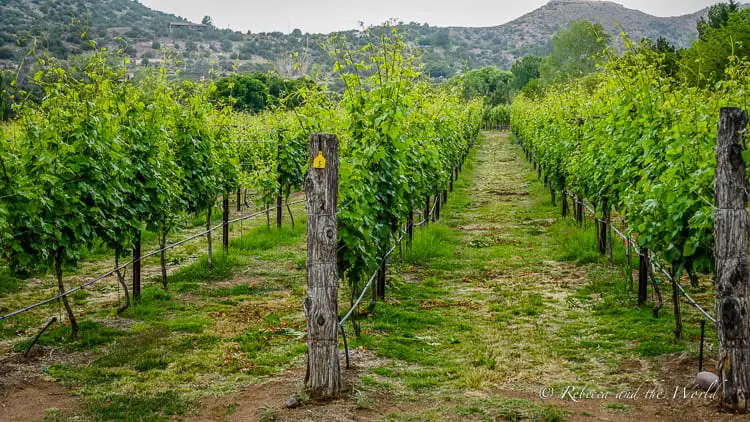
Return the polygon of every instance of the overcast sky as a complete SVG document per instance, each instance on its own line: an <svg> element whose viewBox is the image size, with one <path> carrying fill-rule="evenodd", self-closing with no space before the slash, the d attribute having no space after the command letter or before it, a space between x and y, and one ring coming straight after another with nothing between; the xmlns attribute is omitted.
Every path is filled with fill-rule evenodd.
<svg viewBox="0 0 750 422"><path fill-rule="evenodd" d="M279 31L287 33L296 28L313 33L357 29L359 20L368 25L378 24L390 18L397 18L405 22L425 22L435 26L470 26L479 27L500 25L542 6L547 0L368 0L209 0L141 0L142 4L155 9L175 14L199 23L205 14L211 16L218 27L242 31L263 32ZM629 8L638 9L657 16L672 16L691 13L717 2L710 0L622 0L618 2Z"/></svg>

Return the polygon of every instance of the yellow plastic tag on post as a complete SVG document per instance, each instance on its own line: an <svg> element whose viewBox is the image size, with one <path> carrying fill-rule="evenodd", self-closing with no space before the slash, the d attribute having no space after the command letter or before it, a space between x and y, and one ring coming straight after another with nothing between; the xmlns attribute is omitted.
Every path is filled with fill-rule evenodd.
<svg viewBox="0 0 750 422"><path fill-rule="evenodd" d="M316 156L314 160L313 167L316 169L324 169L326 165L326 160L323 155L322 151L319 151L318 155Z"/></svg>

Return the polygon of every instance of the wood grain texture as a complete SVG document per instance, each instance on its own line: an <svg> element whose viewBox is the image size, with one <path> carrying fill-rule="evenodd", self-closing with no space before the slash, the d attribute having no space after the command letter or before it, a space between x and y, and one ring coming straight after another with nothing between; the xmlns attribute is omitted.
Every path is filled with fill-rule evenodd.
<svg viewBox="0 0 750 422"><path fill-rule="evenodd" d="M306 385L312 396L318 399L338 398L341 390L341 379L338 349L338 320L337 301L338 297L337 250L338 240L336 211L338 195L338 140L335 135L323 134L312 134L309 143L310 161L309 170L305 183L306 203L308 215L307 229L308 247L307 265L308 271L308 295L304 304L308 330L308 355ZM321 150L327 162L324 169L313 168L313 160Z"/></svg>
<svg viewBox="0 0 750 422"><path fill-rule="evenodd" d="M741 154L744 149L744 132L748 121L746 112L736 108L725 108L721 110L716 153L717 167L715 182L715 190L717 207L714 233L716 268L717 308L719 352L719 376L722 389L722 406L729 411L746 413L750 404L750 314L750 296L750 275L748 271L747 250L748 226L746 176L745 164Z"/></svg>

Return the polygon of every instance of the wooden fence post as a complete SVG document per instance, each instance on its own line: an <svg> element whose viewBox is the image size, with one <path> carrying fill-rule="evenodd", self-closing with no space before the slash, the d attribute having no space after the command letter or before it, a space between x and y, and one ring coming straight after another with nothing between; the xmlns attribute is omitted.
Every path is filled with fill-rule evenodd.
<svg viewBox="0 0 750 422"><path fill-rule="evenodd" d="M724 408L734 412L747 413L750 403L750 276L748 269L748 229L746 168L742 155L744 148L744 134L748 121L747 112L737 108L722 108L720 114L716 154L717 164L715 180L716 214L714 233L716 269L717 308L719 355L719 376L722 394L721 403Z"/></svg>
<svg viewBox="0 0 750 422"><path fill-rule="evenodd" d="M207 249L207 266L210 271L213 267L213 260L212 237L212 230L211 223L212 217L213 203L208 206L207 212L206 225Z"/></svg>
<svg viewBox="0 0 750 422"><path fill-rule="evenodd" d="M385 255L383 256L381 262L378 272L377 277L377 289L378 297L381 301L385 299L386 277L386 268L387 264Z"/></svg>
<svg viewBox="0 0 750 422"><path fill-rule="evenodd" d="M236 196L237 203L236 208L236 210L239 214L241 211L242 200L241 193L241 187L237 189Z"/></svg>
<svg viewBox="0 0 750 422"><path fill-rule="evenodd" d="M433 221L439 221L440 217L441 201L441 195L438 193L435 197L435 212L434 216Z"/></svg>
<svg viewBox="0 0 750 422"><path fill-rule="evenodd" d="M599 251L602 256L606 256L607 252L608 225L609 215L608 205L605 200L602 205L602 219L601 223L598 218L595 217L598 223L597 226L599 231L598 240Z"/></svg>
<svg viewBox="0 0 750 422"><path fill-rule="evenodd" d="M431 203L431 199L429 195L427 195L426 198L424 216L424 225L428 225L430 221Z"/></svg>
<svg viewBox="0 0 750 422"><path fill-rule="evenodd" d="M312 134L309 139L310 167L305 183L306 202L308 214L307 234L308 240L307 266L308 270L308 295L304 302L308 331L307 367L305 384L314 398L325 399L338 397L341 390L341 379L338 349L338 313L337 309L338 291L337 256L338 239L336 209L337 211L339 166L338 149L339 144L336 136L329 134Z"/></svg>
<svg viewBox="0 0 750 422"><path fill-rule="evenodd" d="M281 175L281 136L277 145L277 162L278 185L278 189L276 201L276 212L277 228L282 228L283 212L283 181Z"/></svg>
<svg viewBox="0 0 750 422"><path fill-rule="evenodd" d="M141 255L141 231L137 229L135 240L133 246L133 261L132 272L133 270L132 279L132 294L134 302L138 303L140 301L141 285L141 263L140 259Z"/></svg>
<svg viewBox="0 0 750 422"><path fill-rule="evenodd" d="M407 224L407 232L408 236L407 245L410 250L411 248L413 243L414 227L414 211L410 210L408 217Z"/></svg>
<svg viewBox="0 0 750 422"><path fill-rule="evenodd" d="M649 260L649 253L647 248L641 248L639 258L638 288L638 303L641 307L643 305L647 302L648 296L648 283L649 275L648 266L650 265Z"/></svg>
<svg viewBox="0 0 750 422"><path fill-rule="evenodd" d="M223 222L222 233L223 246L224 256L228 255L229 251L229 193L227 192L223 197L223 214L222 218Z"/></svg>
<svg viewBox="0 0 750 422"><path fill-rule="evenodd" d="M276 218L277 228L281 228L282 227L283 215L283 197L280 192L278 193L276 200L276 211L277 213Z"/></svg>

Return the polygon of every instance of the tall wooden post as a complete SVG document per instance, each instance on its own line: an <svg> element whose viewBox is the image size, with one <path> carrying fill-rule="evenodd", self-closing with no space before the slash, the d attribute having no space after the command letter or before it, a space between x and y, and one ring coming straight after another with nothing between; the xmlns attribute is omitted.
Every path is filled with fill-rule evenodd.
<svg viewBox="0 0 750 422"><path fill-rule="evenodd" d="M132 279L132 293L133 299L137 304L140 300L141 286L141 260L140 262L141 254L141 231L136 229L136 234L133 246L133 263L132 272L133 270Z"/></svg>
<svg viewBox="0 0 750 422"><path fill-rule="evenodd" d="M276 200L276 218L277 228L282 228L283 211L282 207L283 201L283 187L282 170L281 166L282 162L281 157L281 150L282 146L281 144L283 137L282 135L279 135L277 146L277 176L278 190Z"/></svg>
<svg viewBox="0 0 750 422"><path fill-rule="evenodd" d="M722 108L720 116L716 154L717 164L715 180L716 212L714 235L715 246L717 302L719 357L719 375L722 394L721 404L725 409L735 412L746 413L750 407L750 276L748 269L748 215L746 209L748 200L745 163L742 156L744 148L744 134L748 121L747 113L737 108Z"/></svg>
<svg viewBox="0 0 750 422"><path fill-rule="evenodd" d="M597 226L599 231L598 238L599 253L603 256L607 254L607 243L608 222L609 216L608 205L606 202L602 204L602 221L597 223L599 224ZM599 221L598 217L596 221Z"/></svg>
<svg viewBox="0 0 750 422"><path fill-rule="evenodd" d="M672 272L672 290L673 310L675 322L675 330L674 328L675 339L678 340L681 338L682 328L682 322L680 306L680 298L679 291L677 285L678 282L675 278L674 270Z"/></svg>
<svg viewBox="0 0 750 422"><path fill-rule="evenodd" d="M276 218L277 228L281 228L282 227L283 215L283 197L280 191L276 199Z"/></svg>
<svg viewBox="0 0 750 422"><path fill-rule="evenodd" d="M414 225L414 211L410 210L407 221L407 231L408 237L407 244L408 248L411 248L413 243Z"/></svg>
<svg viewBox="0 0 750 422"><path fill-rule="evenodd" d="M238 213L241 212L242 199L241 194L241 188L238 188L236 192L236 199L237 201L236 210Z"/></svg>
<svg viewBox="0 0 750 422"><path fill-rule="evenodd" d="M435 197L435 212L433 221L437 221L440 219L441 201L441 195L438 193Z"/></svg>
<svg viewBox="0 0 750 422"><path fill-rule="evenodd" d="M307 373L305 379L305 384L313 397L321 399L336 398L341 392L341 379L338 350L338 320L337 301L338 297L337 248L338 241L336 212L337 208L339 167L338 148L339 144L336 136L329 134L312 134L309 139L310 165L305 183L306 203L308 214L307 232L308 242L307 266L308 270L308 295L304 302L308 331Z"/></svg>
<svg viewBox="0 0 750 422"><path fill-rule="evenodd" d="M213 203L208 206L207 212L206 223L207 250L207 266L210 271L213 267L213 254L212 239L212 235L211 231L212 231L211 223L212 217Z"/></svg>
<svg viewBox="0 0 750 422"><path fill-rule="evenodd" d="M225 256L229 254L229 193L226 193L223 197L223 214L222 218L223 224L222 238L223 242L223 249Z"/></svg>
<svg viewBox="0 0 750 422"><path fill-rule="evenodd" d="M639 258L638 288L638 303L641 307L643 305L647 302L648 296L648 279L649 275L648 266L650 265L649 260L649 253L647 248L641 248Z"/></svg>
<svg viewBox="0 0 750 422"><path fill-rule="evenodd" d="M377 295L380 300L385 300L386 276L386 267L387 263L384 255L381 261L377 276Z"/></svg>
<svg viewBox="0 0 750 422"><path fill-rule="evenodd" d="M424 218L425 224L426 226L428 224L430 220L431 204L431 199L429 195L427 195L426 198L424 214Z"/></svg>

